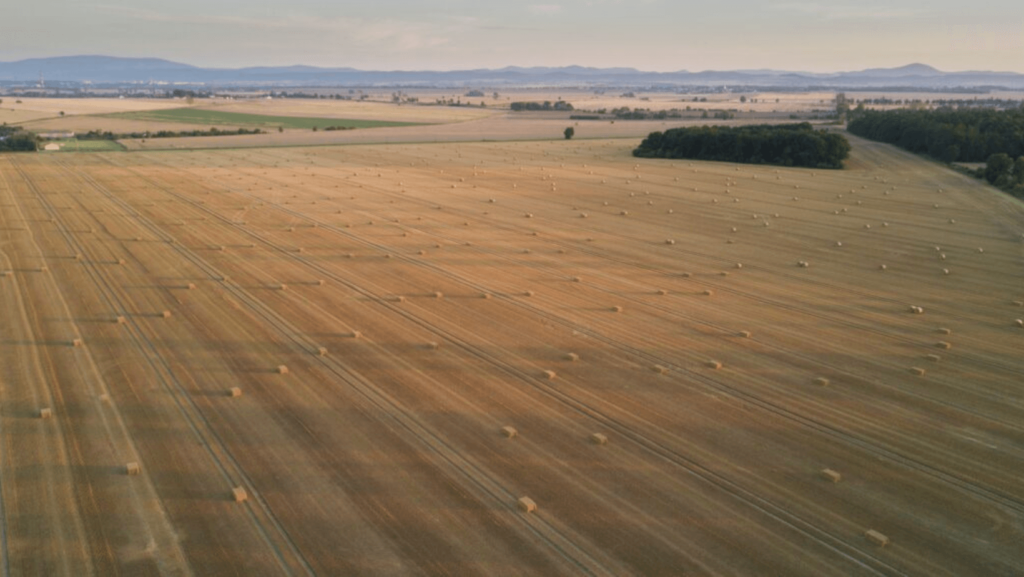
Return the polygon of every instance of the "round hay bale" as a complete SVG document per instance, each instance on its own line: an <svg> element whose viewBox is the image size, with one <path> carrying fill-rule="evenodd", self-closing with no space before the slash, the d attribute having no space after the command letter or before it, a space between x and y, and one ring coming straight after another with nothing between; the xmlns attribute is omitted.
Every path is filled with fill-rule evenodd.
<svg viewBox="0 0 1024 577"><path fill-rule="evenodd" d="M722 363L718 361L714 360L709 360L705 362L705 366L708 368L716 370L722 368Z"/></svg>
<svg viewBox="0 0 1024 577"><path fill-rule="evenodd" d="M673 245L675 244L675 240L673 239L666 239L664 244Z"/></svg>
<svg viewBox="0 0 1024 577"><path fill-rule="evenodd" d="M818 377L814 379L814 384L818 385L819 386L828 386L830 383L829 379L828 379L824 377Z"/></svg>
<svg viewBox="0 0 1024 577"><path fill-rule="evenodd" d="M711 296L714 294L712 290L710 289L706 289L703 291L703 295L707 296Z"/></svg>
<svg viewBox="0 0 1024 577"><path fill-rule="evenodd" d="M610 308L612 309L609 309L613 312L618 313L623 311L623 307L617 305Z"/></svg>
<svg viewBox="0 0 1024 577"><path fill-rule="evenodd" d="M667 368L661 365L656 365L651 366L651 370L659 374L664 374L668 372Z"/></svg>
<svg viewBox="0 0 1024 577"><path fill-rule="evenodd" d="M569 352L571 353L566 353L563 357L564 360L572 362L575 362L579 360L579 355L575 353Z"/></svg>
<svg viewBox="0 0 1024 577"><path fill-rule="evenodd" d="M544 370L542 376L545 378L549 380L553 380L557 376L555 371L551 370Z"/></svg>

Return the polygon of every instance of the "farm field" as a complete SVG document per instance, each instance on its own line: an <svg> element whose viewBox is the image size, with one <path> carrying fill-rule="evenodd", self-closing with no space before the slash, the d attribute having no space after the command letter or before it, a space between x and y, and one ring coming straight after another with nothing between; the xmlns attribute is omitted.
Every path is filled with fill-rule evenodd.
<svg viewBox="0 0 1024 577"><path fill-rule="evenodd" d="M638 140L385 144L263 149L0 155L0 502L3 566L10 575L929 575L1018 575L1024 572L1024 356L1024 204L979 183L885 145L850 137L854 149L846 170L830 171L632 158Z"/></svg>
<svg viewBox="0 0 1024 577"><path fill-rule="evenodd" d="M106 115L113 118L133 120L209 125L225 125L246 127L311 129L315 127L342 126L353 128L370 128L386 126L402 126L410 124L383 120L334 118L319 118L275 115L275 116L199 108L184 107L170 109L113 113Z"/></svg>

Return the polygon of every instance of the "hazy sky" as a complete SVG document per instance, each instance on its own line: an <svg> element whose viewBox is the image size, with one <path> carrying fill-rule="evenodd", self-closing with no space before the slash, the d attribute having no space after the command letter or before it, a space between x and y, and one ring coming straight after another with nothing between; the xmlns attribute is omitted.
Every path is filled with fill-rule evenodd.
<svg viewBox="0 0 1024 577"><path fill-rule="evenodd" d="M0 62L45 56L88 54L163 58L201 66L222 67L301 64L387 70L453 69L546 65L626 66L655 71L771 68L822 72L898 66L919 61L947 71L978 69L1024 72L1024 3L1020 0L863 0L766 2L759 0L694 1L652 0L554 0L493 2L485 0L373 0L364 2L325 0L108 0L100 2L72 0L0 0Z"/></svg>

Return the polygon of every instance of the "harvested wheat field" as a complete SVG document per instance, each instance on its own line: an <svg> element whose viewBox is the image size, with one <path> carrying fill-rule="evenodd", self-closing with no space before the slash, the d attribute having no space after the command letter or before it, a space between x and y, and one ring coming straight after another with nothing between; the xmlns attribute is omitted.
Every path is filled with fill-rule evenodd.
<svg viewBox="0 0 1024 577"><path fill-rule="evenodd" d="M1024 573L1024 327L1024 205L982 185L888 147L856 139L848 170L826 171L631 158L633 139L0 156L0 421L4 575L90 575L1019 575Z"/></svg>

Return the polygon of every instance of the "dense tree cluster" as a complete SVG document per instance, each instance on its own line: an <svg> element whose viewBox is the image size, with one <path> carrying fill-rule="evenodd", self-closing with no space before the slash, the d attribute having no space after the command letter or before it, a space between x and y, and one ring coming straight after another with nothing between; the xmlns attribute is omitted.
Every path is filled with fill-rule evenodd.
<svg viewBox="0 0 1024 577"><path fill-rule="evenodd" d="M873 140L890 143L915 153L926 154L946 162L985 162L991 155L1003 153L1014 159L1024 155L1024 106L1007 110L981 109L960 109L868 111L859 112L848 124L848 132Z"/></svg>
<svg viewBox="0 0 1024 577"><path fill-rule="evenodd" d="M549 101L542 102L513 102L509 105L512 111L574 111L572 104L562 101L551 102Z"/></svg>
<svg viewBox="0 0 1024 577"><path fill-rule="evenodd" d="M633 151L634 156L652 158L679 158L817 168L842 168L842 162L848 155L851 146L843 136L825 131L817 131L808 123L782 125L755 125L734 127L710 126L675 128L663 132L653 132Z"/></svg>
<svg viewBox="0 0 1024 577"><path fill-rule="evenodd" d="M35 135L18 127L4 124L0 128L0 152L23 151L33 151L37 150L37 139Z"/></svg>

